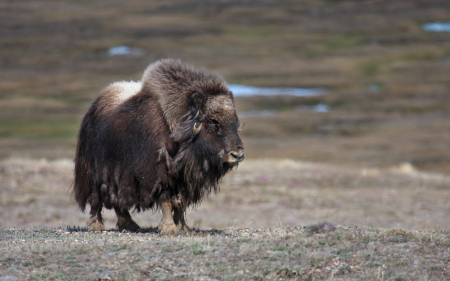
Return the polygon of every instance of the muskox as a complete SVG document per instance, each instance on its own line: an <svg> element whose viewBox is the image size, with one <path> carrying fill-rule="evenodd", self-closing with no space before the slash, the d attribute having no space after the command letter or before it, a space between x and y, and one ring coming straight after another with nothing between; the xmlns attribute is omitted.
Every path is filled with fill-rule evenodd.
<svg viewBox="0 0 450 281"><path fill-rule="evenodd" d="M140 82L119 82L111 84L99 94L88 110L82 122L78 136L75 161L74 198L83 212L87 203L91 205L89 225L90 230L100 230L104 228L101 208L114 209L118 219L117 225L119 230L138 231L140 227L132 220L129 210L161 209L163 215L159 227L160 234L167 234L188 230L185 220L186 207L199 204L204 196L213 191L218 192L218 180L244 159L244 146L238 134L240 127L233 96L222 76L201 69L197 69L178 60L167 59L155 62L147 67Z"/></svg>

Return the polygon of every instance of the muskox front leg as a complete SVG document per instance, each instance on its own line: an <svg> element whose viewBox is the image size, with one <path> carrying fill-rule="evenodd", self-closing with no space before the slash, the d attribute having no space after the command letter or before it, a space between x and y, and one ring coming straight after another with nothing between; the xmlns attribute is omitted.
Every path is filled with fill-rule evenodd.
<svg viewBox="0 0 450 281"><path fill-rule="evenodd" d="M121 209L117 207L113 207L116 213L118 221L117 224L119 231L123 231L124 230L132 232L138 232L140 229L139 225L132 219L130 214L129 212L125 210L126 211L119 210Z"/></svg>
<svg viewBox="0 0 450 281"><path fill-rule="evenodd" d="M170 200L160 200L160 202L159 202L162 212L162 217L161 221L159 225L159 230L161 235L173 234L177 232L178 230L176 225L175 224L172 212L172 204Z"/></svg>
<svg viewBox="0 0 450 281"><path fill-rule="evenodd" d="M180 195L172 199L172 206L173 210L174 222L177 227L177 230L181 232L185 232L189 231L189 227L187 225L185 221L185 217L186 207L182 200Z"/></svg>

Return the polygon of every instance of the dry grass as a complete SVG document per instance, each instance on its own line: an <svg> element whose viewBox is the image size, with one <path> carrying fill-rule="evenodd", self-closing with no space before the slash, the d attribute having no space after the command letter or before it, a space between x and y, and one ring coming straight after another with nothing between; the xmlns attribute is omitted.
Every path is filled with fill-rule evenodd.
<svg viewBox="0 0 450 281"><path fill-rule="evenodd" d="M408 162L420 170L431 171L447 174L450 167L448 146L450 121L445 113L439 112L417 115L389 114L356 112L352 113L334 112L315 114L309 112L292 110L283 112L273 116L243 117L247 125L243 133L247 156L252 159L259 158L276 158L307 159L314 162L363 168L386 167L398 165L404 162Z"/></svg>
<svg viewBox="0 0 450 281"><path fill-rule="evenodd" d="M219 231L203 231L185 236L169 237L161 237L151 232L135 234L112 232L94 233L78 232L69 232L63 229L47 228L19 229L0 229L0 280L9 280L272 280L276 279L319 280L442 280L449 276L450 247L449 235L444 233L378 229L376 228L353 228L338 226L335 232L320 234L310 234L301 227L266 229L229 228Z"/></svg>

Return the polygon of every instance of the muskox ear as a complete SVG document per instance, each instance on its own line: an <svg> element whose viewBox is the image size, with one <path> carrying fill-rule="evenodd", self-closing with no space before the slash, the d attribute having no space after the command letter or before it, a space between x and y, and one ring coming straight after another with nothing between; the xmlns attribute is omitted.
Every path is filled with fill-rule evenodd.
<svg viewBox="0 0 450 281"><path fill-rule="evenodd" d="M191 96L192 104L195 108L198 111L202 111L203 108L206 101L206 97L203 92L200 88L196 88L195 91L196 92L193 92Z"/></svg>

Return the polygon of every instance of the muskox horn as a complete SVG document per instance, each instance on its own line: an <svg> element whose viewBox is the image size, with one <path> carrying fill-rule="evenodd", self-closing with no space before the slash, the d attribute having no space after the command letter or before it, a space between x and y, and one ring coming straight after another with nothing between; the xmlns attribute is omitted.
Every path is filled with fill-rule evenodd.
<svg viewBox="0 0 450 281"><path fill-rule="evenodd" d="M195 122L193 129L194 133L196 134L200 133L200 132L202 128L202 123L199 123L201 124L197 127L196 128L196 124Z"/></svg>
<svg viewBox="0 0 450 281"><path fill-rule="evenodd" d="M243 130L245 126L245 121L243 121L243 125L239 128L238 127L238 132L244 131Z"/></svg>

